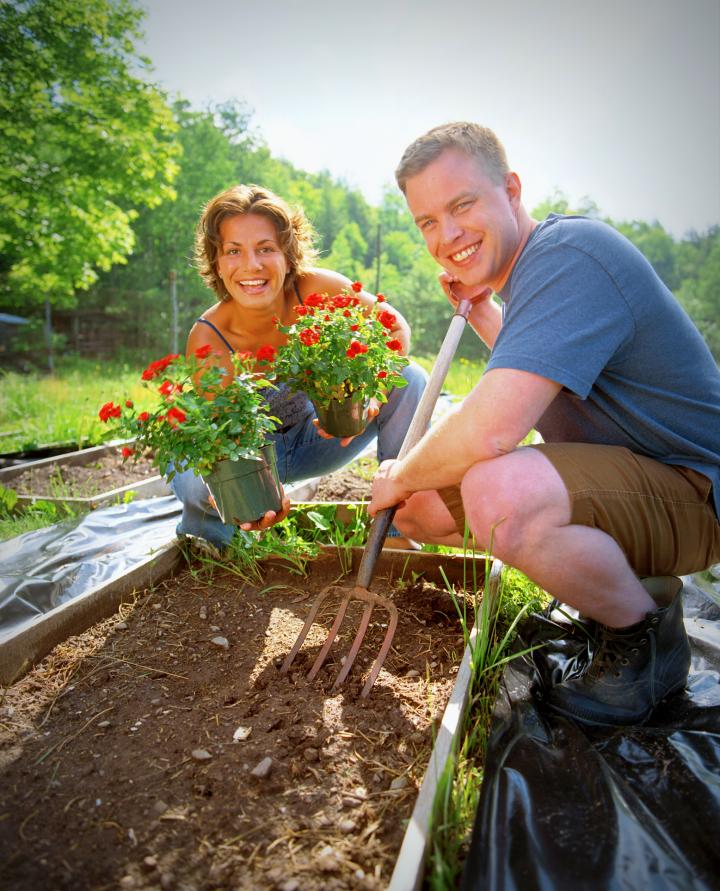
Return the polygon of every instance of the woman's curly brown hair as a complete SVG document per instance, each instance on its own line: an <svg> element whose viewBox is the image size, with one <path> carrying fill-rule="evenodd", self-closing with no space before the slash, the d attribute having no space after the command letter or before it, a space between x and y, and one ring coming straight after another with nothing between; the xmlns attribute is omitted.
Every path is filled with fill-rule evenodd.
<svg viewBox="0 0 720 891"><path fill-rule="evenodd" d="M221 301L228 301L230 297L217 271L217 262L221 247L220 226L224 220L230 217L251 213L264 216L271 221L277 233L279 243L288 265L285 287L292 286L296 278L309 270L318 254L314 246L316 234L301 208L292 206L269 190L254 184L233 186L214 197L205 206L196 230L195 241L195 261L200 274L208 287L215 291Z"/></svg>

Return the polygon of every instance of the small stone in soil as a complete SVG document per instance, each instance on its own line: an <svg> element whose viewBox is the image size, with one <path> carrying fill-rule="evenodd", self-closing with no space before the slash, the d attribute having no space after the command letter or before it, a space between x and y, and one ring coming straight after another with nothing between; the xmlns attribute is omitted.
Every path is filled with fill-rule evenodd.
<svg viewBox="0 0 720 891"><path fill-rule="evenodd" d="M250 736L252 731L252 727L247 727L239 726L235 731L233 735L233 739L235 742L247 740Z"/></svg>
<svg viewBox="0 0 720 891"><path fill-rule="evenodd" d="M410 784L406 776L402 775L395 778L390 784L390 790L398 791L406 788Z"/></svg>
<svg viewBox="0 0 720 891"><path fill-rule="evenodd" d="M334 848L330 846L325 846L319 853L316 863L320 870L327 872L339 870L340 866L338 855Z"/></svg>
<svg viewBox="0 0 720 891"><path fill-rule="evenodd" d="M160 815L164 813L168 810L168 805L162 800L158 799L153 805L153 809L156 813Z"/></svg>
<svg viewBox="0 0 720 891"><path fill-rule="evenodd" d="M96 725L99 729L105 729L111 726L111 722L109 720L105 720L100 722Z"/></svg>
<svg viewBox="0 0 720 891"><path fill-rule="evenodd" d="M251 775L262 779L267 777L271 770L273 763L271 757L266 757L259 762L251 771Z"/></svg>
<svg viewBox="0 0 720 891"><path fill-rule="evenodd" d="M280 891L298 891L300 886L298 880L294 879L289 879L278 886Z"/></svg>
<svg viewBox="0 0 720 891"><path fill-rule="evenodd" d="M306 761L311 762L316 762L319 758L319 754L317 748L309 747L304 750L303 755Z"/></svg>
<svg viewBox="0 0 720 891"><path fill-rule="evenodd" d="M406 671L405 677L408 678L415 678L420 676L420 672L416 669L412 669L407 672Z"/></svg>
<svg viewBox="0 0 720 891"><path fill-rule="evenodd" d="M153 856L146 856L143 861L144 866L149 870L156 868L157 864L157 859Z"/></svg>
<svg viewBox="0 0 720 891"><path fill-rule="evenodd" d="M201 762L209 760L213 757L207 750L200 748L191 751L191 757L195 760Z"/></svg>
<svg viewBox="0 0 720 891"><path fill-rule="evenodd" d="M212 638L211 643L215 644L214 645L227 650L229 647L229 643L226 638L221 636L216 637Z"/></svg>
<svg viewBox="0 0 720 891"><path fill-rule="evenodd" d="M339 827L341 832L345 834L349 834L355 830L357 825L353 820L348 819L340 820Z"/></svg>
<svg viewBox="0 0 720 891"><path fill-rule="evenodd" d="M128 629L128 624L125 622L119 622L114 625L114 630L119 631L123 631ZM128 877L131 878L133 877Z"/></svg>

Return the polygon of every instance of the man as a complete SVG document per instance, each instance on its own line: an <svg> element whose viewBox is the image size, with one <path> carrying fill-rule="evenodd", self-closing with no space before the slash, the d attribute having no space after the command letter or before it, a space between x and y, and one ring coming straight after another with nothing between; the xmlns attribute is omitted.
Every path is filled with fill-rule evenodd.
<svg viewBox="0 0 720 891"><path fill-rule="evenodd" d="M384 462L374 482L370 512L400 504L394 523L407 537L458 546L466 521L477 542L598 624L594 653L588 666L579 661L575 675L552 688L547 698L554 710L590 724L643 723L662 699L685 687L691 654L683 626L679 575L700 570L720 560L720 373L699 332L641 254L614 229L596 220L552 215L540 224L523 209L519 176L509 170L504 150L492 131L471 123L455 123L432 129L407 148L395 176L431 254L446 269L440 280L449 299L476 298L468 321L492 351L485 374L461 406L441 420L403 460ZM541 433L545 444L518 447L533 427Z"/></svg>

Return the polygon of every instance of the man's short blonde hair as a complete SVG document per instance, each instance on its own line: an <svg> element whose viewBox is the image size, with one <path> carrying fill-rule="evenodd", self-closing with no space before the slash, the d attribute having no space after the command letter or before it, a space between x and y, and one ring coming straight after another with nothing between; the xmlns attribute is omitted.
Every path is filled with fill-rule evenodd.
<svg viewBox="0 0 720 891"><path fill-rule="evenodd" d="M509 170L507 159L503 145L489 128L470 122L454 122L435 127L415 140L405 151L395 173L396 180L401 191L405 193L408 179L420 173L447 149L458 149L470 157L476 158L481 161L488 176L498 185L502 185Z"/></svg>
<svg viewBox="0 0 720 891"><path fill-rule="evenodd" d="M234 216L254 213L268 218L275 228L280 246L288 266L285 285L290 287L297 277L310 269L317 255L314 245L316 234L301 208L292 206L269 190L254 184L233 186L211 199L205 207L196 230L195 243L195 259L200 275L208 286L215 291L221 301L231 299L217 271L217 262L221 248L220 227L223 221Z"/></svg>

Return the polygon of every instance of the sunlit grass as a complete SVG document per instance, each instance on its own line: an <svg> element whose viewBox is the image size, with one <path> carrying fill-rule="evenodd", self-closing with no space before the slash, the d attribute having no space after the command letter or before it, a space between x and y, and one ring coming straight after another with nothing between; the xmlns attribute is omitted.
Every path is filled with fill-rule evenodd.
<svg viewBox="0 0 720 891"><path fill-rule="evenodd" d="M469 847L483 780L485 759L495 700L504 667L516 655L511 652L517 624L524 614L540 609L548 601L545 592L515 569L504 567L496 609L492 610L488 598L483 597L470 614L460 610L460 617L467 644L473 621L478 629L472 649L471 666L472 675L468 693L469 699L456 749L439 779L434 800L431 839L425 885L433 891L453 891L458 887ZM467 590L477 589L477 580L468 580ZM489 584L486 572L485 590Z"/></svg>
<svg viewBox="0 0 720 891"><path fill-rule="evenodd" d="M83 442L91 445L101 443L106 433L106 427L98 420L98 410L105 401L129 398L142 408L149 408L153 401L152 397L140 382L141 367L122 363L74 359L60 364L55 375L7 373L0 375L0 434L12 432L14 434L0 437L0 451L9 452L55 443Z"/></svg>
<svg viewBox="0 0 720 891"><path fill-rule="evenodd" d="M451 364L443 389L456 397L465 397L479 381L486 366L485 361L474 361L461 357L456 357ZM430 373L436 357L424 357L412 356L413 360Z"/></svg>
<svg viewBox="0 0 720 891"><path fill-rule="evenodd" d="M81 515L84 511L76 509L64 504L41 500L26 509L9 512L0 507L0 542L28 532L44 528Z"/></svg>

